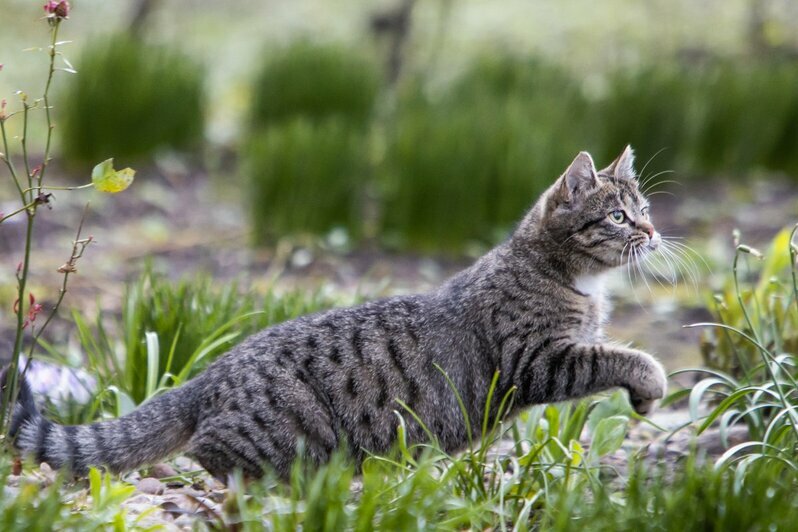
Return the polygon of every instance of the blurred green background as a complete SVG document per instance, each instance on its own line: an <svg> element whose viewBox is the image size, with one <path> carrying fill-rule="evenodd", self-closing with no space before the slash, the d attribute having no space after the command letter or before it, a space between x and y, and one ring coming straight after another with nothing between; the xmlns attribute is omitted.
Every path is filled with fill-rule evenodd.
<svg viewBox="0 0 798 532"><path fill-rule="evenodd" d="M56 96L57 146L69 172L78 175L107 156L141 167L169 152L239 187L248 209L255 243L268 244L285 235L323 235L342 229L353 242L375 242L387 248L460 252L473 244L486 245L500 237L581 149L589 150L602 165L631 142L648 176L673 170L682 182L713 177L741 179L764 175L798 176L798 3L784 0L669 1L437 0L234 2L142 0L127 3L74 0L72 20L63 27L64 53L80 74L59 85ZM0 62L9 65L0 75L0 94L11 98L14 90L36 85L46 56L21 49L42 42L44 30L24 0L0 0Z"/></svg>

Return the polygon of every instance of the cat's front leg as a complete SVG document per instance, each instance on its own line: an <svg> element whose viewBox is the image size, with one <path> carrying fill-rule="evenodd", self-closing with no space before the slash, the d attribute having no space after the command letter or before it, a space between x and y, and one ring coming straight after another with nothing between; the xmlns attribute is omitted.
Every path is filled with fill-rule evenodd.
<svg viewBox="0 0 798 532"><path fill-rule="evenodd" d="M667 387L667 379L663 366L650 355L638 350L607 344L590 344L566 342L556 342L543 352L524 354L530 358L521 361L521 368L527 367L528 371L518 376L517 384L527 404L549 403L578 398L616 387L622 387L628 390L631 404L637 412L643 414L650 412L655 402L664 397Z"/></svg>
<svg viewBox="0 0 798 532"><path fill-rule="evenodd" d="M625 349L618 355L625 360L625 364L618 368L620 375L610 376L606 380L616 382L628 390L630 402L637 413L646 414L652 410L655 402L665 396L667 389L667 377L663 366L651 355L642 351L630 349Z"/></svg>

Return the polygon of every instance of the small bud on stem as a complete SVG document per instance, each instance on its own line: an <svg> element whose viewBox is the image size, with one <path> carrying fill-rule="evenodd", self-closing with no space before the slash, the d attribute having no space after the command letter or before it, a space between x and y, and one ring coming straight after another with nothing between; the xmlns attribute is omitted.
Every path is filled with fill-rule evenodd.
<svg viewBox="0 0 798 532"><path fill-rule="evenodd" d="M753 256L758 259L762 259L764 257L762 253L758 250L749 246L745 245L738 245L737 248L738 251L744 253L749 254Z"/></svg>

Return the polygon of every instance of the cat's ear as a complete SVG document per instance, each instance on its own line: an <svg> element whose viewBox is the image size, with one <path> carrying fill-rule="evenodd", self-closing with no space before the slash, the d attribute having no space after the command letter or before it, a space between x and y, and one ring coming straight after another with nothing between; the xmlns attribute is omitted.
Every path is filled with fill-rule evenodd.
<svg viewBox="0 0 798 532"><path fill-rule="evenodd" d="M594 188L597 184L597 176L594 163L589 153L582 151L577 156L560 179L560 185L557 191L557 200L561 202L569 202L575 196L581 195Z"/></svg>
<svg viewBox="0 0 798 532"><path fill-rule="evenodd" d="M621 154L606 168L598 173L611 176L613 176L617 178L636 179L636 173L634 169L634 152L630 145L627 145Z"/></svg>

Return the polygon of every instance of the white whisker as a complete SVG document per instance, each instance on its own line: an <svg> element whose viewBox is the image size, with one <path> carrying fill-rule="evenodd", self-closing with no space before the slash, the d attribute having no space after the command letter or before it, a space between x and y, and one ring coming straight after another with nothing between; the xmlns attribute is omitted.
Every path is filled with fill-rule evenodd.
<svg viewBox="0 0 798 532"><path fill-rule="evenodd" d="M649 159L644 165L639 174L639 177L643 177L643 175L649 164L659 155L668 148L664 147L660 149L652 156ZM643 185L647 182L648 178L643 178Z"/></svg>
<svg viewBox="0 0 798 532"><path fill-rule="evenodd" d="M654 185L658 182L652 181L661 175L675 173L675 170L663 170L652 175L648 177L644 182L638 185L638 189L644 192L647 188L646 189L647 184L649 187Z"/></svg>
<svg viewBox="0 0 798 532"><path fill-rule="evenodd" d="M674 194L669 191L656 191L646 194L646 197L651 197L658 194L663 194L673 196L671 197L676 197L675 194Z"/></svg>

